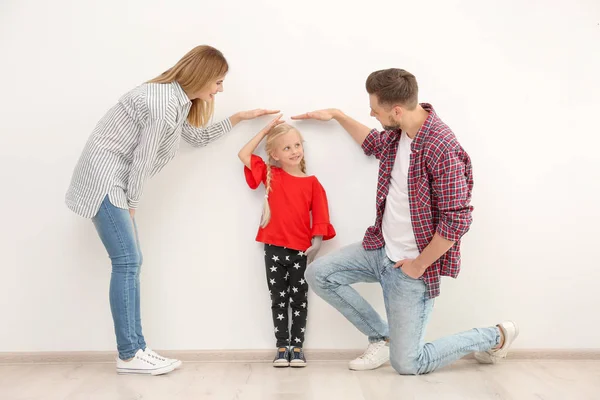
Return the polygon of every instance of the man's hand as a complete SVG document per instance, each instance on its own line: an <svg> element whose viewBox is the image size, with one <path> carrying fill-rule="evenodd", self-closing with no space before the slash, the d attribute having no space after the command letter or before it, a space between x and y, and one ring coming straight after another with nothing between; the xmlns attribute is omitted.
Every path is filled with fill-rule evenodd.
<svg viewBox="0 0 600 400"><path fill-rule="evenodd" d="M133 221L135 214L135 209L129 209L130 216Z"/></svg>
<svg viewBox="0 0 600 400"><path fill-rule="evenodd" d="M404 273L408 276L414 279L419 279L424 273L428 266L423 266L421 265L413 259L405 259L397 262L394 266L394 268L401 268Z"/></svg>
<svg viewBox="0 0 600 400"><path fill-rule="evenodd" d="M290 118L293 120L309 120L328 121L335 119L352 137L361 146L371 130L357 121L344 114L340 109L331 108L327 109L318 110L299 115L293 116Z"/></svg>
<svg viewBox="0 0 600 400"><path fill-rule="evenodd" d="M312 119L322 121L328 121L336 117L340 110L334 109L324 109L322 110L318 110L299 115L293 116L290 118L293 120L305 120Z"/></svg>

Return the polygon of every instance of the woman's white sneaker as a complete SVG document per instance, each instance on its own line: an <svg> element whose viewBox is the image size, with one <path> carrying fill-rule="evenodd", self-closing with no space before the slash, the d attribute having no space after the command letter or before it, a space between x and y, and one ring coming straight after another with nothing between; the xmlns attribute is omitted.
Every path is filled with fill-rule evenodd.
<svg viewBox="0 0 600 400"><path fill-rule="evenodd" d="M475 352L474 355L475 359L480 363L485 364L494 364L501 359L506 358L509 348L520 333L518 327L513 321L505 321L498 325L504 336L504 342L501 348L489 350L484 352Z"/></svg>
<svg viewBox="0 0 600 400"><path fill-rule="evenodd" d="M349 362L349 369L354 370L371 370L379 367L389 361L390 353L388 343L385 341L380 341L378 342L370 343L365 352L357 358Z"/></svg>
<svg viewBox="0 0 600 400"><path fill-rule="evenodd" d="M181 361L177 359L173 359L162 356L154 351L148 347L146 347L145 352L151 359L155 359L162 362L168 362L172 364L173 364L175 369L180 367L183 363Z"/></svg>
<svg viewBox="0 0 600 400"><path fill-rule="evenodd" d="M142 350L140 349L130 361L124 361L117 357L117 373L122 374L158 375L169 373L174 370L174 366L172 363L165 361L161 361L155 358L152 358Z"/></svg>

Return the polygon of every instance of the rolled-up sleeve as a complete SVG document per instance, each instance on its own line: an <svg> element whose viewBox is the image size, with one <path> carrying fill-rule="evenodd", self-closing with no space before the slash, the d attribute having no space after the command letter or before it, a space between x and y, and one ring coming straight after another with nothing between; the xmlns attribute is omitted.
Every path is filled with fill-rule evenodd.
<svg viewBox="0 0 600 400"><path fill-rule="evenodd" d="M367 135L361 146L364 153L368 156L374 155L377 159L381 158L383 152L384 144L383 136L386 132L380 132L374 129Z"/></svg>
<svg viewBox="0 0 600 400"><path fill-rule="evenodd" d="M220 138L226 133L230 132L232 128L231 122L228 118L223 121L210 125L205 128L192 126L187 120L183 123L181 135L186 142L195 147L203 147Z"/></svg>
<svg viewBox="0 0 600 400"><path fill-rule="evenodd" d="M473 180L472 178L471 165L469 157L460 146L454 146L446 149L439 158L434 167L432 173L433 177L432 188L438 199L438 206L440 214L440 219L437 228L437 233L448 240L457 241L469 231L472 221L472 212L473 208L470 203Z"/></svg>

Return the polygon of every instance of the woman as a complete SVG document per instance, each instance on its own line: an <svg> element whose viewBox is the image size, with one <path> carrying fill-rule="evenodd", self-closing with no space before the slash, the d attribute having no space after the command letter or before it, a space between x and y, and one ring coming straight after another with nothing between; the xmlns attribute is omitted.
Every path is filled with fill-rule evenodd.
<svg viewBox="0 0 600 400"><path fill-rule="evenodd" d="M205 146L221 137L241 121L279 112L262 109L240 112L216 124L207 125L213 114L215 94L223 91L223 81L228 71L228 63L221 52L209 46L198 46L185 55L176 65L156 78L135 88L123 96L98 123L87 143L75 169L66 197L66 206L82 217L91 218L112 262L112 271L109 296L118 350L117 373L160 375L171 371L181 365L180 361L163 357L153 351L146 345L141 326L139 276L142 259L135 220L135 214L147 179L157 173L175 156L181 138L194 146Z"/></svg>

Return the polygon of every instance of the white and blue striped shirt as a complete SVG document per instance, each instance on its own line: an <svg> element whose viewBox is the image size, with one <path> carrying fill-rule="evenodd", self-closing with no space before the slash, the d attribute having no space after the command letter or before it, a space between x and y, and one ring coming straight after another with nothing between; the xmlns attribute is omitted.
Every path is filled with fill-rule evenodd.
<svg viewBox="0 0 600 400"><path fill-rule="evenodd" d="M75 168L65 201L70 209L83 217L90 218L95 216L105 196L109 195L110 202L117 207L125 209L137 208L146 180L156 174L176 155L181 137L193 146L204 146L219 138L232 129L231 121L227 119L204 128L196 128L186 121L192 104L184 91L177 82L166 84L144 83L121 97L115 106L111 108L99 122L90 137Z"/></svg>

